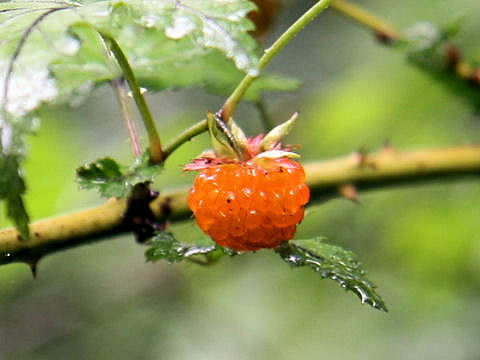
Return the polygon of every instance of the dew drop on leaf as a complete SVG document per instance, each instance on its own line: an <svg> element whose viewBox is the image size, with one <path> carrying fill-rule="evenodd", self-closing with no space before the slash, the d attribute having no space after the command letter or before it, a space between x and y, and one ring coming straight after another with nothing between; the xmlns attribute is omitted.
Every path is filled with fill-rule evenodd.
<svg viewBox="0 0 480 360"><path fill-rule="evenodd" d="M172 39L178 40L184 37L194 30L196 26L192 20L185 16L176 16L173 21L173 25L166 28L165 31L166 36Z"/></svg>

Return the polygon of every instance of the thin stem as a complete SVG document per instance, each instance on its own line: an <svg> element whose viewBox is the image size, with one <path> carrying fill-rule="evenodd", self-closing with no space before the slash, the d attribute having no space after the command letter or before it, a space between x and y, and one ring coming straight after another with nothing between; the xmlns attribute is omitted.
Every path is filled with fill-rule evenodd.
<svg viewBox="0 0 480 360"><path fill-rule="evenodd" d="M107 34L101 33L102 37L109 46L110 50L117 61L129 86L136 104L139 111L149 137L151 161L154 165L160 163L164 160L163 152L157 130L151 112L141 91L133 71L125 55L116 40Z"/></svg>
<svg viewBox="0 0 480 360"><path fill-rule="evenodd" d="M164 160L169 156L180 146L184 143L190 140L194 137L208 130L207 120L204 119L185 130L171 141L170 143L165 146L163 150Z"/></svg>
<svg viewBox="0 0 480 360"><path fill-rule="evenodd" d="M345 186L350 186L350 193L363 190L376 189L403 184L410 184L447 179L457 180L469 176L480 176L480 146L469 146L440 149L430 149L402 152L387 147L376 153L368 154L357 153L345 157L324 161L313 162L304 165L308 183L312 192L312 202L338 196L353 198L345 192ZM119 234L126 231L122 224L127 205L125 199L112 199L102 205L70 214L62 215L39 221L30 225L31 235L29 241L23 241L18 231L12 228L0 230L0 265L15 262L28 262L56 251L96 241L100 241L110 236ZM166 215L162 209L168 206L171 220L186 219L191 216L186 201L188 189L165 191L150 206L161 220Z"/></svg>
<svg viewBox="0 0 480 360"><path fill-rule="evenodd" d="M258 65L258 71L261 72L279 52L281 50L308 24L331 4L333 0L320 0L306 12L277 39L271 47L265 50L263 55L260 59ZM251 84L259 75L246 75L223 105L222 110L222 116L224 120L228 122L244 94Z"/></svg>
<svg viewBox="0 0 480 360"><path fill-rule="evenodd" d="M365 26L376 32L380 36L382 36L389 40L402 40L404 37L403 33L387 22L368 11L360 7L345 0L336 0L332 3L331 7L340 13L356 21L356 22Z"/></svg>
<svg viewBox="0 0 480 360"><path fill-rule="evenodd" d="M122 78L113 79L111 83L121 108L122 115L125 121L127 128L134 155L137 157L141 156L143 152L141 145L132 115L131 109L128 102L125 85L125 80Z"/></svg>

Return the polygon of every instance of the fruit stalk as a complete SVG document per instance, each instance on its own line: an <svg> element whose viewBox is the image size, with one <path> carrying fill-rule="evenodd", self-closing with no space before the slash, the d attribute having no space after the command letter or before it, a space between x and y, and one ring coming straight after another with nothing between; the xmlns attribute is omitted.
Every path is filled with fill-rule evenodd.
<svg viewBox="0 0 480 360"><path fill-rule="evenodd" d="M307 25L318 15L326 9L331 4L333 0L320 0L299 18L272 44L272 46L265 50L263 56L261 57L257 66L260 73L279 52ZM243 79L223 105L221 113L223 118L227 123L233 114L238 104L245 93L254 80L259 76L247 74Z"/></svg>

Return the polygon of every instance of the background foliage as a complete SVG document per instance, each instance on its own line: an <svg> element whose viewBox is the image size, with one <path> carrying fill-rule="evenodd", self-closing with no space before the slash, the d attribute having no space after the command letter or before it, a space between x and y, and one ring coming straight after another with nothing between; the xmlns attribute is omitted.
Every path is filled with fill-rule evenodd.
<svg viewBox="0 0 480 360"><path fill-rule="evenodd" d="M369 359L470 359L479 357L480 241L478 226L479 183L457 182L361 194L362 206L339 199L311 207L297 238L321 236L356 252L389 305L389 315L361 307L354 296L344 296L339 288L305 269L292 270L280 263L274 253L266 252L229 259L207 268L189 264L145 263L143 251L130 236L54 255L40 262L39 279L34 282L26 265L13 264L0 268L0 359L90 358L204 359L280 359L326 357ZM288 140L302 144L303 160L342 155L364 146L374 150L388 139L395 147L406 148L477 143L480 124L468 101L442 87L431 76L408 64L400 52L379 46L369 34L330 11L304 30L274 62L271 70L301 79L303 86L295 94L267 96L267 107L278 123L298 109L302 112L297 129ZM79 164L111 153L128 164L131 155L125 131L113 93L102 87L87 102L74 109L66 107L42 111L39 136L33 137L25 171L30 187L26 202L34 219L98 202L95 193L78 192L73 173ZM402 27L422 19L442 24L452 18L452 8L466 14L465 23L456 41L469 59L480 59L479 33L475 26L480 14L480 4L474 0L384 2L371 0L361 3ZM164 138L168 138L203 116L205 109L217 109L224 100L195 89L148 96ZM191 174L180 174L180 166L204 149L209 140L205 135L180 149L169 159L156 187L190 184ZM308 7L310 2L292 2L290 10L284 12L269 38L271 40ZM256 111L244 104L235 117L252 135L262 130ZM190 220L170 229L183 240L201 235Z"/></svg>

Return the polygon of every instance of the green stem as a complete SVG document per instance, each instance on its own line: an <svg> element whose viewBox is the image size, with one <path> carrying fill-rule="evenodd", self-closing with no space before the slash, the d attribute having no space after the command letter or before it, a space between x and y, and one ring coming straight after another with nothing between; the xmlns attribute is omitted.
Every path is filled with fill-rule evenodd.
<svg viewBox="0 0 480 360"><path fill-rule="evenodd" d="M164 147L163 153L164 159L171 155L176 149L184 143L190 140L194 137L208 130L207 120L203 119L194 125L185 130L171 141L171 142Z"/></svg>
<svg viewBox="0 0 480 360"><path fill-rule="evenodd" d="M308 24L331 4L333 0L320 0L306 12L277 39L271 47L265 50L263 56L259 59L258 68L260 73L278 53L281 50ZM222 116L224 120L228 122L229 120L246 91L252 83L258 76L246 75L223 105L222 110Z"/></svg>
<svg viewBox="0 0 480 360"><path fill-rule="evenodd" d="M340 13L354 20L358 23L374 31L379 35L391 40L402 40L404 37L403 33L393 27L393 26L377 16L362 8L345 0L335 0L332 4L332 9L334 9Z"/></svg>
<svg viewBox="0 0 480 360"><path fill-rule="evenodd" d="M125 55L116 40L107 34L100 33L105 42L109 45L110 50L117 61L129 86L136 104L139 111L149 137L151 161L154 165L160 163L164 160L163 150L162 149L160 139L151 112L141 91L133 71Z"/></svg>

